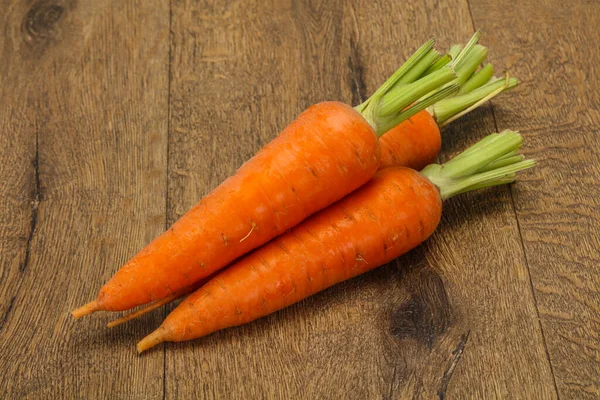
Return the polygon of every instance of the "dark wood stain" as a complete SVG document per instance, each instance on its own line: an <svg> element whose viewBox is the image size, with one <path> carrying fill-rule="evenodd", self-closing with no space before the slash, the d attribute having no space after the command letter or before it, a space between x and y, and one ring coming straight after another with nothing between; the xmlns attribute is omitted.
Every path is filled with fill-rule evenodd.
<svg viewBox="0 0 600 400"><path fill-rule="evenodd" d="M409 298L394 310L391 317L391 333L399 339L412 339L422 343L431 349L435 343L448 329L452 321L452 309L441 276L431 268L422 266L412 269L401 277L405 281L404 285L409 291Z"/></svg>

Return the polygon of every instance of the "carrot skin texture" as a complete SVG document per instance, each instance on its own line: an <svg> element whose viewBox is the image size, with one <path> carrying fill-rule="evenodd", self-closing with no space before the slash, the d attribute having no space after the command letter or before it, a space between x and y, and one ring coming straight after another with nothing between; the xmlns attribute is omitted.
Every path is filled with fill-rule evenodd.
<svg viewBox="0 0 600 400"><path fill-rule="evenodd" d="M163 298L213 273L239 257L299 223L307 217L341 198L367 182L378 168L380 160L380 147L375 132L365 119L350 106L337 102L323 102L308 108L277 137L263 148L234 174L211 192L167 230L126 263L99 292L96 309L114 311L125 310Z"/></svg>
<svg viewBox="0 0 600 400"><path fill-rule="evenodd" d="M201 337L218 330L246 323L277 311L331 286L385 264L420 244L434 232L441 218L442 202L438 190L428 179L411 169L400 167L393 167L378 171L370 182L342 200L308 219L301 224L230 266L185 300L169 315L158 330L137 346L142 351L162 341L183 341Z"/></svg>
<svg viewBox="0 0 600 400"><path fill-rule="evenodd" d="M392 166L405 166L416 170L420 170L435 161L441 149L441 135L439 127L437 123L431 114L427 110L423 110L385 133L380 139L381 151L381 158L380 169Z"/></svg>

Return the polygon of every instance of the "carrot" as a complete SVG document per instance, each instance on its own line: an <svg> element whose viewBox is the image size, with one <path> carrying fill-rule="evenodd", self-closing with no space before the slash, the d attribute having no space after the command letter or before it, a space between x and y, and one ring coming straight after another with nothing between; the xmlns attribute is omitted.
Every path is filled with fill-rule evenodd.
<svg viewBox="0 0 600 400"><path fill-rule="evenodd" d="M523 140L518 133L509 131L499 134L492 134L444 165L431 164L420 173L406 167L391 167L378 171L368 184L237 262L217 275L185 300L170 314L159 328L138 343L138 351L142 352L164 341L181 341L195 339L225 328L247 323L284 308L333 285L366 272L390 261L420 244L434 232L441 218L442 200L467 191L512 182L517 171L533 166L534 162L515 155Z"/></svg>
<svg viewBox="0 0 600 400"><path fill-rule="evenodd" d="M435 161L441 147L440 126L444 126L448 120L452 120L471 111L496 95L515 86L518 82L514 78L508 79L493 78L493 66L488 64L475 73L476 66L483 62L487 52L486 48L477 44L480 35L478 31L469 42L455 54L454 59L449 55L441 56L431 53L428 58L420 61L422 67L416 67L408 74L398 81L398 85L412 82L419 77L424 67L430 65L424 75L435 72L450 62L456 63L457 80L463 82L459 92L460 96L450 96L433 104L426 110L421 111L387 132L380 138L381 154L381 162L379 169L393 165L410 167L418 170ZM109 327L134 319L167 303L180 296L171 296L110 323Z"/></svg>
<svg viewBox="0 0 600 400"><path fill-rule="evenodd" d="M375 92L366 105L359 110L338 102L323 102L308 108L276 138L264 147L235 173L206 196L164 233L149 244L123 266L101 289L95 300L72 312L75 318L100 310L115 311L128 309L167 297L209 275L251 250L259 246L366 183L378 169L380 158L379 136L397 124L459 89L459 85L455 83L448 85L456 76L450 65L409 83L396 84L408 74L413 74L416 67L421 73L430 66L423 59L435 60L440 55L432 48L435 41L431 40L423 46ZM393 106L386 106L385 116L380 111L384 97L387 102L394 101ZM445 88L428 95L441 86Z"/></svg>

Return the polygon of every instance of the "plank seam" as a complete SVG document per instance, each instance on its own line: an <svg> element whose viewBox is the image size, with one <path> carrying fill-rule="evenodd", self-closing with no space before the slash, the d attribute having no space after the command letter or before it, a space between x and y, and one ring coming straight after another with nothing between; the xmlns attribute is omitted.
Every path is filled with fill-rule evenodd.
<svg viewBox="0 0 600 400"><path fill-rule="evenodd" d="M561 399L557 387L556 379L552 363L547 344L545 333L542 324L539 311L537 299L532 279L526 250L525 249L520 223L516 209L516 204L512 186L509 186L509 191L511 199L513 211L517 225L517 228L522 251L526 267L531 290L535 307L538 324L542 338L546 355L552 376L553 383L557 398ZM494 123L495 121L495 113L494 116Z"/></svg>
<svg viewBox="0 0 600 400"><path fill-rule="evenodd" d="M172 24L172 0L169 0L169 17L168 40L169 45L168 52L168 87L167 102L167 127L166 160L165 207L165 229L168 229L169 225L169 202L170 152L171 113L171 92L172 74L172 43L173 39ZM166 400L167 394L167 360L166 343L163 343L163 400ZM163 321L167 316L169 307L166 305L163 309Z"/></svg>

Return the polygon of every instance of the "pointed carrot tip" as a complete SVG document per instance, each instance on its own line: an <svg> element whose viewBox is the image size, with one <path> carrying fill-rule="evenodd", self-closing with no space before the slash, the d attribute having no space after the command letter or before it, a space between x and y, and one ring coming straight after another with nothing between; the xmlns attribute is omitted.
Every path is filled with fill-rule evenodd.
<svg viewBox="0 0 600 400"><path fill-rule="evenodd" d="M98 300L94 300L94 301L88 303L83 306L72 311L72 313L73 317L77 319L89 314L93 313L101 309L101 304Z"/></svg>
<svg viewBox="0 0 600 400"><path fill-rule="evenodd" d="M122 323L127 322L123 320L123 318L116 320L107 323L107 328L112 328L122 324Z"/></svg>
<svg viewBox="0 0 600 400"><path fill-rule="evenodd" d="M137 350L139 354L167 340L167 332L165 328L161 326L153 332L141 340L137 345Z"/></svg>

